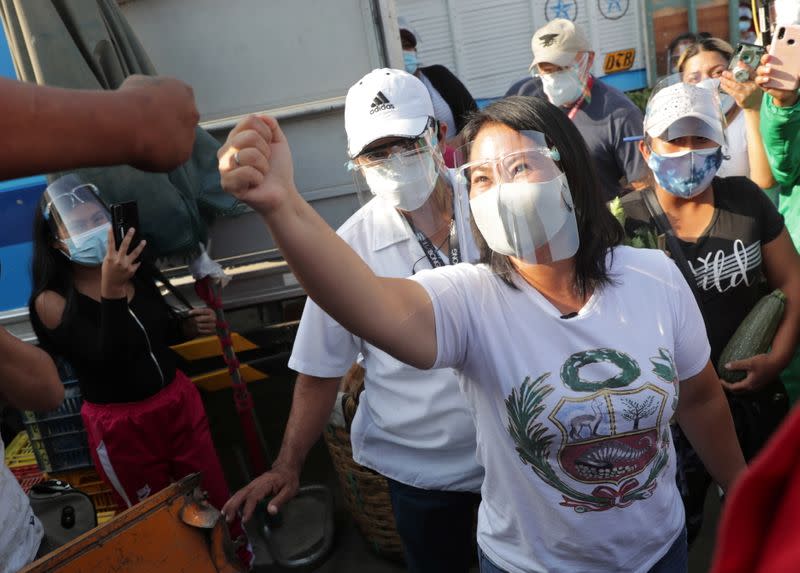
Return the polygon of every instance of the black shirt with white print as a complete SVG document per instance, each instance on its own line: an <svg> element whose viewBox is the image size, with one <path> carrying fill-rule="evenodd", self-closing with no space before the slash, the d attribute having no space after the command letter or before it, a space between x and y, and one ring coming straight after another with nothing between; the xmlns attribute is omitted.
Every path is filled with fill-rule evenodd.
<svg viewBox="0 0 800 573"><path fill-rule="evenodd" d="M713 180L715 210L710 223L696 242L679 241L690 268L692 277L681 269L687 281L694 282L700 308L705 322L711 349L711 360L715 367L722 351L736 329L756 303L762 293L759 284L763 279L761 248L779 235L784 227L783 218L762 190L748 178L742 177L717 178ZM631 193L621 199L626 216L625 234L632 238L637 228L647 226L658 236L658 230L647 209L640 193Z"/></svg>

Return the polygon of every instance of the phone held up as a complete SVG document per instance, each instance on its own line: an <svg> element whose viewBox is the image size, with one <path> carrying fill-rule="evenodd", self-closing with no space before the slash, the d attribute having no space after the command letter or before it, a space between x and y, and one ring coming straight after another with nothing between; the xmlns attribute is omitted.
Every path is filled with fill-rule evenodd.
<svg viewBox="0 0 800 573"><path fill-rule="evenodd" d="M754 71L758 67L761 57L765 54L765 49L761 46L744 42L740 42L737 46L736 50L730 62L729 69L733 74L735 80L741 83L750 80L750 72L739 64L744 64Z"/></svg>
<svg viewBox="0 0 800 573"><path fill-rule="evenodd" d="M116 249L118 251L125 236L131 228L135 229L135 233L128 250L130 253L141 241L141 237L139 231L139 220L137 203L134 201L114 204L110 206L112 218L112 226Z"/></svg>
<svg viewBox="0 0 800 573"><path fill-rule="evenodd" d="M797 89L800 78L800 25L778 26L768 53L775 59L771 64L770 80L763 87L792 91Z"/></svg>

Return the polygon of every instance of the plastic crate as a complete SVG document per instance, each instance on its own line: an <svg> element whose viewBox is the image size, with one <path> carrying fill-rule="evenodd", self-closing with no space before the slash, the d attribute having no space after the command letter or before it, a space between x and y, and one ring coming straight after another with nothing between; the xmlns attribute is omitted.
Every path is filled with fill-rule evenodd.
<svg viewBox="0 0 800 573"><path fill-rule="evenodd" d="M61 450L53 447L49 442L50 438L39 440L35 439L31 441L35 457L38 465L41 470L49 473L84 468L92 465L90 454L88 446L71 449ZM85 444L85 433L83 437Z"/></svg>
<svg viewBox="0 0 800 573"><path fill-rule="evenodd" d="M5 449L5 463L10 468L33 465L35 466L36 462L32 447L27 433L23 431L19 433Z"/></svg>
<svg viewBox="0 0 800 573"><path fill-rule="evenodd" d="M97 520L98 526L106 523L113 519L117 512L112 510L113 511L97 511Z"/></svg>
<svg viewBox="0 0 800 573"><path fill-rule="evenodd" d="M95 506L95 510L98 512L113 511L117 511L119 508L117 501L112 491L108 490L108 491L95 494L90 496Z"/></svg>
<svg viewBox="0 0 800 573"><path fill-rule="evenodd" d="M74 488L82 491L91 497L97 511L117 511L119 508L116 498L110 486L103 481L93 467L84 469L62 472L50 473L46 476L50 479L58 479L67 482Z"/></svg>
<svg viewBox="0 0 800 573"><path fill-rule="evenodd" d="M71 365L64 359L59 357L55 360L57 368L58 373L61 380L73 380L77 378L77 376L74 370Z"/></svg>
<svg viewBox="0 0 800 573"><path fill-rule="evenodd" d="M10 470L18 482L25 493L27 494L32 487L46 479L44 475L38 467L34 464L30 465L18 466Z"/></svg>
<svg viewBox="0 0 800 573"><path fill-rule="evenodd" d="M70 484L73 488L81 490L91 496L97 494L110 492L111 488L102 480L93 467L88 468L63 472L50 473L46 476L50 479L56 479L64 481Z"/></svg>
<svg viewBox="0 0 800 573"><path fill-rule="evenodd" d="M31 421L26 420L23 422L26 428L28 435L33 439L40 439L75 433L85 433L81 415L69 415L69 416Z"/></svg>
<svg viewBox="0 0 800 573"><path fill-rule="evenodd" d="M41 412L23 411L23 420L26 422L33 422L51 419L52 418L63 418L69 416L79 416L82 403L82 397L80 391L78 380L63 380L65 395L64 401L57 409L47 412Z"/></svg>
<svg viewBox="0 0 800 573"><path fill-rule="evenodd" d="M65 400L58 409L48 412L37 412L27 411L23 412L23 419L36 461L42 470L49 473L88 467L92 465L86 434L80 414L82 402L78 381L74 379L64 380ZM72 375L71 369L62 360L59 364L59 372L63 375Z"/></svg>
<svg viewBox="0 0 800 573"><path fill-rule="evenodd" d="M79 449L84 449L88 450L87 436L85 431L77 431L57 434L44 438L31 437L31 443L35 454L37 450L45 449L51 457L65 451L69 451ZM44 471L49 471L43 467ZM54 467L53 471L57 471Z"/></svg>

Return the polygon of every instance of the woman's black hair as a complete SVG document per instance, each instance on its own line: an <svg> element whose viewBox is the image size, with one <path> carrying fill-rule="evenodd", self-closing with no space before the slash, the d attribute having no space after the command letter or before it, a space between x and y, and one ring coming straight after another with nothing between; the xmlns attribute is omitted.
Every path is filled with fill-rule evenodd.
<svg viewBox="0 0 800 573"><path fill-rule="evenodd" d="M53 245L58 239L53 232L52 226L45 218L40 204L35 210L33 222L33 232L32 243L33 247L31 268L32 280L32 289L28 304L32 326L41 344L46 347L47 335L35 309L35 301L44 291L51 290L63 296L66 301L70 301L74 292L72 262Z"/></svg>
<svg viewBox="0 0 800 573"><path fill-rule="evenodd" d="M624 231L607 207L603 193L599 186L595 168L582 137L572 121L559 109L543 99L529 96L512 96L495 102L472 115L463 132L466 141L472 142L484 126L491 124L501 124L517 131L537 131L544 134L551 145L556 148L560 157L559 164L566 177L575 207L580 244L575 257L575 291L583 297L596 288L611 283L606 257L610 249L624 241ZM491 251L473 223L476 240L481 249L481 262L488 264L508 285L515 287L512 278L516 273L509 257L500 255Z"/></svg>

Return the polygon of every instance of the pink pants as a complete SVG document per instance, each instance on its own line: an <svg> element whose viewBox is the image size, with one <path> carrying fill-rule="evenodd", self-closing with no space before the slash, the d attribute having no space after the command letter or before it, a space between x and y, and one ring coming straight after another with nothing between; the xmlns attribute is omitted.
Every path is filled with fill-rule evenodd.
<svg viewBox="0 0 800 573"><path fill-rule="evenodd" d="M212 440L208 422L199 392L183 372L176 370L175 380L157 394L141 402L109 404L96 404L84 402L81 411L94 464L101 476L114 490L120 507L129 507L191 473L201 472L201 486L208 494L210 503L220 510L229 497L229 490ZM231 534L234 539L244 533L239 521L231 524Z"/></svg>

